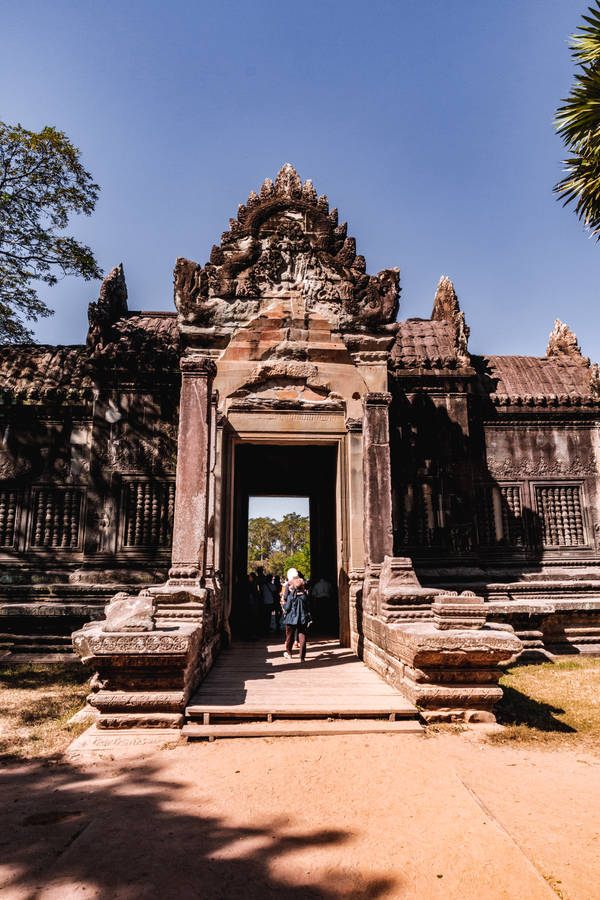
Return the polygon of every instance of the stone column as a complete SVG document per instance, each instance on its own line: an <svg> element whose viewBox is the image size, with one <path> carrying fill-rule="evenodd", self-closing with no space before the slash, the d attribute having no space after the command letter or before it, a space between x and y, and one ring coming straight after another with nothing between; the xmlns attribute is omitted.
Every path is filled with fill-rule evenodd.
<svg viewBox="0 0 600 900"><path fill-rule="evenodd" d="M391 401L391 393L367 393L363 398L363 466L364 488L364 539L366 563L370 567L378 567L383 563L385 556L393 556L392 496L389 433L389 405Z"/></svg>
<svg viewBox="0 0 600 900"><path fill-rule="evenodd" d="M204 575L206 551L210 438L211 402L212 383L216 372L216 365L211 358L194 353L182 357L180 364L182 375L179 421L172 559L170 580L200 580Z"/></svg>

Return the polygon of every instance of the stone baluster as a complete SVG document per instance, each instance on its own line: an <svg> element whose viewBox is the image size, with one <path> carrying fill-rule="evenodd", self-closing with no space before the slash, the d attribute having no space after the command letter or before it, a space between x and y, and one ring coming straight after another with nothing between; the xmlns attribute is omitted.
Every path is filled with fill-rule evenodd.
<svg viewBox="0 0 600 900"><path fill-rule="evenodd" d="M182 357L180 364L182 373L178 438L178 450L173 534L172 567L170 571L170 581L200 580L204 575L206 551L211 405L212 382L216 373L216 365L211 358L194 353Z"/></svg>

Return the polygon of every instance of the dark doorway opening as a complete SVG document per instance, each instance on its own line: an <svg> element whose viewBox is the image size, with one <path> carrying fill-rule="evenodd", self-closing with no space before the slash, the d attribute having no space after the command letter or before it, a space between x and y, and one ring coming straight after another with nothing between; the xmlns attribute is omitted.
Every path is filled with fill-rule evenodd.
<svg viewBox="0 0 600 900"><path fill-rule="evenodd" d="M291 445L239 444L235 449L234 494L234 518L232 556L232 589L231 626L233 634L242 635L247 630L248 614L247 567L248 555L248 520L249 498L257 496L301 496L309 498L310 518L311 584L321 577L331 585L331 598L319 602L314 611L315 627L320 635L339 636L339 622L337 588L336 518L336 489L337 447L330 445Z"/></svg>

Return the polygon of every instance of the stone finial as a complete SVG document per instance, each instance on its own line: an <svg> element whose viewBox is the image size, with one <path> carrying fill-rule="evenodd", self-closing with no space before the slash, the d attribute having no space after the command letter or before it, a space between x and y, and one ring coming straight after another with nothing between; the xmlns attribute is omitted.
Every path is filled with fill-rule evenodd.
<svg viewBox="0 0 600 900"><path fill-rule="evenodd" d="M557 318L555 320L553 329L549 336L548 345L546 351L546 356L555 356L564 355L582 357L581 349L578 343L576 335L567 325Z"/></svg>
<svg viewBox="0 0 600 900"><path fill-rule="evenodd" d="M468 340L470 333L470 329L466 323L464 312L460 310L459 302L451 279L446 276L442 276L437 287L431 318L434 321L447 321L454 327L455 337L455 349L457 358L462 365L469 365L470 359L468 348Z"/></svg>
<svg viewBox="0 0 600 900"><path fill-rule="evenodd" d="M90 327L88 334L88 345L109 340L112 325L128 311L127 300L127 288L124 273L123 264L121 263L113 268L103 281L101 286L98 300L89 304L88 309L88 319Z"/></svg>
<svg viewBox="0 0 600 900"><path fill-rule="evenodd" d="M460 311L455 318L455 343L457 355L460 361L469 365L470 359L468 348L468 340L470 333L470 329L466 322L464 312Z"/></svg>
<svg viewBox="0 0 600 900"><path fill-rule="evenodd" d="M118 318L127 312L127 288L124 273L123 265L121 262L118 266L114 267L111 271L104 279L100 289L98 304L109 308L114 319Z"/></svg>
<svg viewBox="0 0 600 900"><path fill-rule="evenodd" d="M431 315L431 320L453 322L460 312L459 302L451 279L446 276L442 276L438 284L435 296L433 308Z"/></svg>
<svg viewBox="0 0 600 900"><path fill-rule="evenodd" d="M270 178L266 178L261 187L259 194L259 200L263 202L273 197L275 192L273 183Z"/></svg>
<svg viewBox="0 0 600 900"><path fill-rule="evenodd" d="M593 399L600 400L600 367L598 363L593 363L590 367L589 371L590 387L590 392Z"/></svg>
<svg viewBox="0 0 600 900"><path fill-rule="evenodd" d="M298 174L291 164L287 163L282 166L276 177L275 186L275 190L276 194L291 197L299 197L302 192L302 183Z"/></svg>

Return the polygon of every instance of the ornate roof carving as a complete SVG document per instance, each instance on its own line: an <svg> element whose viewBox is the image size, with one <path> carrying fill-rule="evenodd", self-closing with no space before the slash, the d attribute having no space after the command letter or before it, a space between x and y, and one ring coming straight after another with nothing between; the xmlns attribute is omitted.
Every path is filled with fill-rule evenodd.
<svg viewBox="0 0 600 900"><path fill-rule="evenodd" d="M470 359L468 348L468 341L470 330L466 323L464 312L460 310L459 302L452 281L446 276L442 276L439 281L434 300L434 304L430 320L437 321L448 321L454 329L454 338L455 354L460 365L469 365Z"/></svg>
<svg viewBox="0 0 600 900"><path fill-rule="evenodd" d="M103 281L98 300L89 304L88 311L89 328L87 342L91 346L101 343L106 343L112 338L112 328L116 321L128 313L127 298L127 290L122 262L119 265L113 268Z"/></svg>
<svg viewBox="0 0 600 900"><path fill-rule="evenodd" d="M218 325L244 324L277 300L289 299L296 301L299 314L317 312L336 329L370 328L393 322L398 312L399 269L386 269L373 276L367 274L364 257L356 254L355 239L347 236L347 223L338 224L337 209L330 210L326 196L318 196L311 180L303 182L290 164L282 166L274 183L267 178L258 194L252 191L245 206L240 204L237 219L230 219L230 230L223 233L220 246L213 246L210 260L204 267L183 258L177 260L174 273L176 306L182 326L208 327Z"/></svg>
<svg viewBox="0 0 600 900"><path fill-rule="evenodd" d="M453 283L447 276L442 276L439 281L436 291L433 308L431 316L431 320L436 321L447 321L451 322L460 312L460 307Z"/></svg>
<svg viewBox="0 0 600 900"><path fill-rule="evenodd" d="M566 355L579 358L581 361L582 356L581 349L578 343L576 335L567 325L557 318L555 320L553 329L549 336L548 345L546 351L547 357Z"/></svg>

